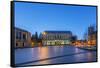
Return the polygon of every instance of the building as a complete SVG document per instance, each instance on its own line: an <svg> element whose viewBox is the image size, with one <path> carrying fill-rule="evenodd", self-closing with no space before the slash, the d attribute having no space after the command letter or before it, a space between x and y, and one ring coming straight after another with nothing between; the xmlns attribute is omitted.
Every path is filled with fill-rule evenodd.
<svg viewBox="0 0 100 68"><path fill-rule="evenodd" d="M71 42L72 32L70 31L44 31L44 32L40 34L40 38L42 39L42 44L45 45L61 45L70 44Z"/></svg>
<svg viewBox="0 0 100 68"><path fill-rule="evenodd" d="M27 47L31 47L31 33L25 30L19 28L15 28L15 48Z"/></svg>
<svg viewBox="0 0 100 68"><path fill-rule="evenodd" d="M95 26L92 26L88 27L88 45L96 45L97 37L97 32L94 27Z"/></svg>

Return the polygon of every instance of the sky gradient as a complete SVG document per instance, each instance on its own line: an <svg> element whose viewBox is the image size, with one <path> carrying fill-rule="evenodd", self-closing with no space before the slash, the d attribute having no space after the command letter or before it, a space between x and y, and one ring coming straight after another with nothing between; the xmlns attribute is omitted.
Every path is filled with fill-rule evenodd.
<svg viewBox="0 0 100 68"><path fill-rule="evenodd" d="M88 26L92 25L96 25L96 7L84 6L77 6L67 5L63 5L47 4L31 3L19 2L15 2L15 27L21 28L26 30L30 32L32 33L30 34L35 34L33 33L38 32L38 35L41 31L42 32L46 30L67 31L72 31L73 35L77 35L78 39L83 39L83 36L86 31L88 27Z"/></svg>

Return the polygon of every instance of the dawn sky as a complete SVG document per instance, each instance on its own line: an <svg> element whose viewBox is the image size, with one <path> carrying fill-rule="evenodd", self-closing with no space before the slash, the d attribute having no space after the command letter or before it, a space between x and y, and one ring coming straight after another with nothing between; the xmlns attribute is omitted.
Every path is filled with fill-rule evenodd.
<svg viewBox="0 0 100 68"><path fill-rule="evenodd" d="M32 3L16 2L15 5L15 25L16 27L24 29L32 33L33 35L36 31L37 32L39 33L44 31L46 30L67 31L72 31L73 35L77 35L78 37L78 39L82 39L84 34L86 31L89 25L95 25L96 23L96 7L84 6L77 6L67 5L63 5L47 4Z"/></svg>

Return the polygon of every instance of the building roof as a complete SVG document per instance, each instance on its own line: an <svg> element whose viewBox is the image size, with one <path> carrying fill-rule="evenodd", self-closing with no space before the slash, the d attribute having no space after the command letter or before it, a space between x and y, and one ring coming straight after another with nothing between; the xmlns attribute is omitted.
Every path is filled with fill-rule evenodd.
<svg viewBox="0 0 100 68"><path fill-rule="evenodd" d="M50 33L67 33L72 34L72 32L70 31L45 31L43 32Z"/></svg>
<svg viewBox="0 0 100 68"><path fill-rule="evenodd" d="M21 31L25 32L30 33L30 32L24 29L23 29L16 27L15 28L15 29Z"/></svg>

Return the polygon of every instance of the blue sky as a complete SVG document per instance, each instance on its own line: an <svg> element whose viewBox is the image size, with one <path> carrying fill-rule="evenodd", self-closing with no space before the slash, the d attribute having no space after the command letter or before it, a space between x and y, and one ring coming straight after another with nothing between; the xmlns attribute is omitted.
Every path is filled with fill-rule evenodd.
<svg viewBox="0 0 100 68"><path fill-rule="evenodd" d="M95 25L96 23L96 7L83 6L79 6L65 5L61 5L47 4L31 3L19 2L15 2L15 26L26 30L32 33L33 35L36 31L37 32L39 33L44 31L46 30L67 31L72 31L73 34L78 36L78 39L82 39L84 34L86 31L88 26L91 25Z"/></svg>

